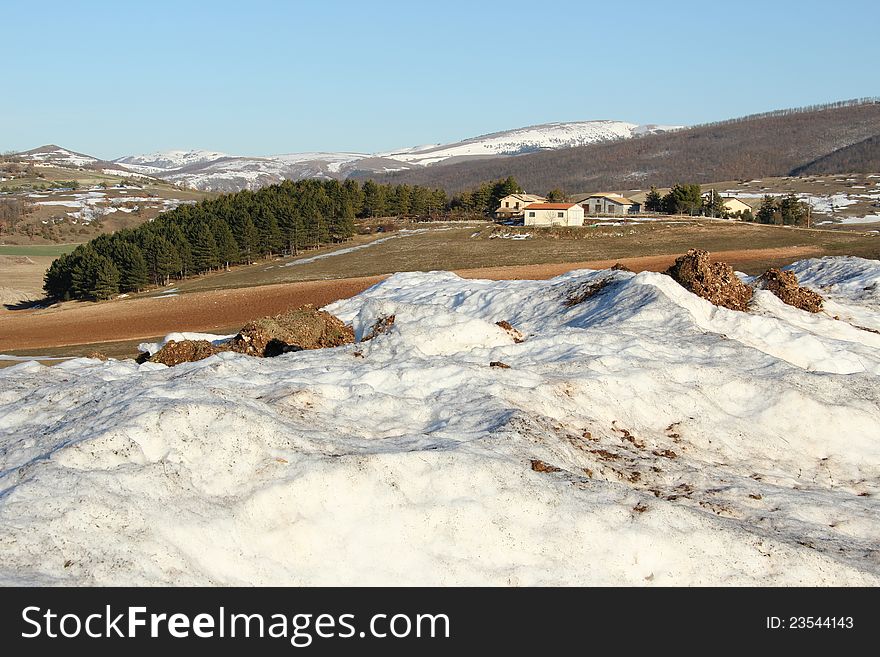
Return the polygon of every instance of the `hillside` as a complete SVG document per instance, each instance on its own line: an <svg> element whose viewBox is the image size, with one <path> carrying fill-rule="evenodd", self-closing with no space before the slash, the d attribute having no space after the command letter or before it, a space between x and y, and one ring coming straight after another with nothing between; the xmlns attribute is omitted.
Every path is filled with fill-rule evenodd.
<svg viewBox="0 0 880 657"><path fill-rule="evenodd" d="M766 176L784 176L829 154L865 142L864 149L872 148L870 138L880 136L880 102L869 102L861 104L752 117L630 139L525 155L451 164L447 166L391 173L376 178L384 182L437 185L455 193L484 181L513 175L529 191L544 192L558 186L570 193L595 190L646 188L651 185L668 186L681 181L706 182L721 180L746 180ZM846 161L842 154L826 163L832 168L843 167Z"/></svg>
<svg viewBox="0 0 880 657"><path fill-rule="evenodd" d="M371 154L352 152L308 152L254 157L199 150L191 151L178 150L119 158L114 162L131 170L197 189L224 192L254 189L288 179L319 178L343 179L352 175L365 176L381 175L389 172L415 170L477 159L490 159L622 139L676 129L677 126L642 125L620 121L597 120L565 123L551 123L498 132L447 144L431 144Z"/></svg>
<svg viewBox="0 0 880 657"><path fill-rule="evenodd" d="M190 204L211 195L204 192L180 189L167 182L122 168L86 155L51 145L14 155L0 158L0 244L54 244L84 241L101 233L110 233L151 221L161 213L183 204Z"/></svg>
<svg viewBox="0 0 880 657"><path fill-rule="evenodd" d="M847 172L854 173L863 173L880 172L880 135L876 135L856 143L836 150L792 171L792 175L800 176L805 175Z"/></svg>
<svg viewBox="0 0 880 657"><path fill-rule="evenodd" d="M53 144L49 144L15 154L14 159L19 162L33 165L40 168L53 168L83 170L87 170L112 176L117 176L147 178L152 176L146 176L117 163L105 161L95 157L69 150Z"/></svg>

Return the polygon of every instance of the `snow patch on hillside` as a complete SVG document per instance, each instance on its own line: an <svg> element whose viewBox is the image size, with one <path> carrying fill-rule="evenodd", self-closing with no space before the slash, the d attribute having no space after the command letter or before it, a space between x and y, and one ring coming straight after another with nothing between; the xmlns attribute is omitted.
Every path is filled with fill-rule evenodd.
<svg viewBox="0 0 880 657"><path fill-rule="evenodd" d="M464 158L515 155L542 150L564 148L676 129L678 126L640 125L620 121L600 120L565 123L551 123L490 134L450 144L439 144L402 148L380 153L370 154L351 152L310 152L263 156L238 156L217 152L197 150L190 151L180 150L119 158L116 162L144 174L155 175L177 183L208 191L233 191L241 189L254 189L287 179L318 178L344 178L358 168L375 172L399 171L415 167L432 165ZM392 166L396 162L402 163L399 167Z"/></svg>
<svg viewBox="0 0 880 657"><path fill-rule="evenodd" d="M19 154L20 157L37 163L51 165L76 167L80 167L100 162L97 158L77 153L58 147L51 146L49 147L43 147Z"/></svg>
<svg viewBox="0 0 880 657"><path fill-rule="evenodd" d="M453 158L499 155L514 155L541 150L575 147L602 141L627 138L648 132L656 131L657 126L651 128L621 121L600 120L596 121L545 124L496 133L466 140L458 143L417 149L406 149L378 154L379 156L425 166Z"/></svg>
<svg viewBox="0 0 880 657"><path fill-rule="evenodd" d="M194 149L196 150L172 150L148 154L123 157L113 161L136 171L150 175L177 170L193 165L211 162L230 156L221 152Z"/></svg>
<svg viewBox="0 0 880 657"><path fill-rule="evenodd" d="M878 336L825 314L810 315L761 292L749 314L716 308L659 274L582 270L547 281L466 280L447 272L397 274L353 298L327 307L365 336L379 319L395 315L385 332L360 344L258 360L230 352L169 369L159 364L77 359L49 368L31 362L0 370L0 582L26 584L158 584L825 585L880 585L880 393ZM796 263L792 268L836 305L879 318L862 293L880 281L880 261L833 258ZM495 322L506 320L526 336L520 343Z"/></svg>

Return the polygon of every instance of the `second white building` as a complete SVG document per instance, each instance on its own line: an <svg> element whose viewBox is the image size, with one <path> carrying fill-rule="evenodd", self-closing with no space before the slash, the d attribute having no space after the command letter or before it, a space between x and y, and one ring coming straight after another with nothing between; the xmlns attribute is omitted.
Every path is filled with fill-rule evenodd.
<svg viewBox="0 0 880 657"><path fill-rule="evenodd" d="M582 226L584 222L584 211L581 205L574 203L532 203L524 207L524 225L545 226Z"/></svg>

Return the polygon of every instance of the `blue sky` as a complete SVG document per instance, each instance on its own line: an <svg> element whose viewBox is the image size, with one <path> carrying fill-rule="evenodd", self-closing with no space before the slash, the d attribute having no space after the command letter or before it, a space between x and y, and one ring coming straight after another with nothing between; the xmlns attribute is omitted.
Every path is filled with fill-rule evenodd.
<svg viewBox="0 0 880 657"><path fill-rule="evenodd" d="M5 56L0 114L0 150L22 150L49 142L105 158L175 148L207 148L239 154L267 154L315 150L372 152L410 145L448 141L537 123L608 118L644 123L693 124L767 110L880 94L879 2L870 1L606 2L476 2L349 2L237 1L67 2L6 0L1 7ZM522 88L547 90L524 98Z"/></svg>

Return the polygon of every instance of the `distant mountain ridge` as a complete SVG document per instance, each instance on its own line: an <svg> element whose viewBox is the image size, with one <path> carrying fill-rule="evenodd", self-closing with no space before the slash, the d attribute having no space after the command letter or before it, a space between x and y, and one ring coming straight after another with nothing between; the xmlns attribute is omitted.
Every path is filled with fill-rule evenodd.
<svg viewBox="0 0 880 657"><path fill-rule="evenodd" d="M777 111L630 139L616 140L516 156L450 163L446 166L370 175L378 182L439 186L451 193L474 187L483 181L513 176L528 190L543 194L557 187L568 193L646 189L652 185L664 187L680 182L702 183L815 173L878 172L876 166L880 159L880 99L862 99L813 107Z"/></svg>
<svg viewBox="0 0 880 657"><path fill-rule="evenodd" d="M570 193L601 190L632 190L683 182L707 182L816 173L876 172L880 156L880 100L872 98L771 112L686 128L605 120L544 124L483 135L448 144L432 144L370 154L354 152L312 152L262 156L243 156L208 150L177 150L124 157L108 162L52 144L16 154L38 166L86 168L122 175L153 177L195 189L224 192L254 189L288 179L319 178L323 179L370 178L378 181L442 187L452 193L476 186L482 182L512 175L529 190L542 193L558 187Z"/></svg>
<svg viewBox="0 0 880 657"><path fill-rule="evenodd" d="M177 150L118 158L115 163L137 172L206 191L236 191L242 189L254 189L286 179L319 178L345 178L351 175L379 175L472 160L558 149L678 129L678 126L642 125L620 121L597 120L589 121L545 124L488 134L449 144L432 144L372 154L352 152L323 152L295 153L267 156L243 156L203 150Z"/></svg>

